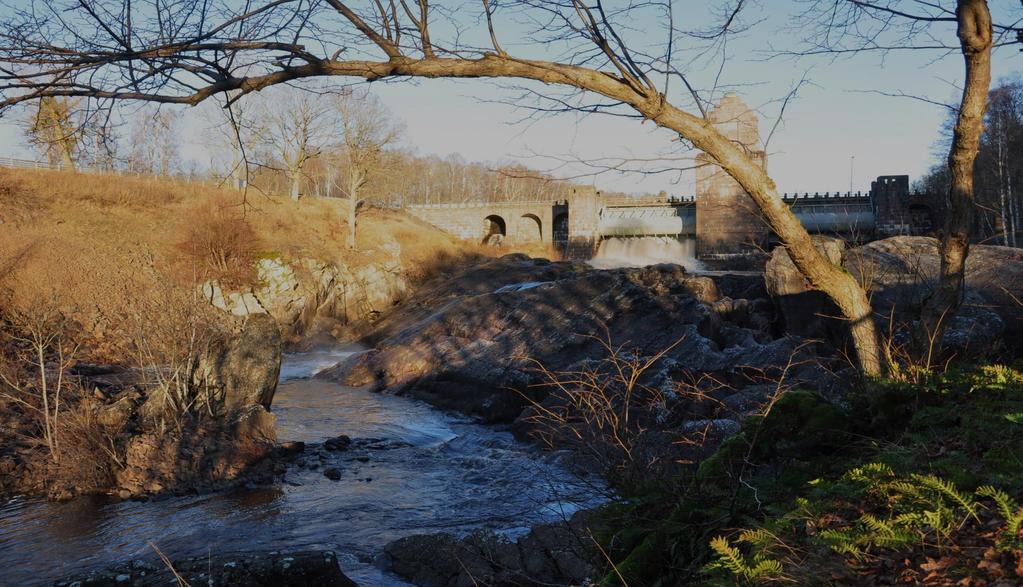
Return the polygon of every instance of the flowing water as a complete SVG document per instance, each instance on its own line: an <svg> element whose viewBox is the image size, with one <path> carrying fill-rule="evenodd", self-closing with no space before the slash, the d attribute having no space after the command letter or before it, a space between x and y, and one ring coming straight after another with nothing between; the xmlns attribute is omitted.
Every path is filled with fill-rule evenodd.
<svg viewBox="0 0 1023 587"><path fill-rule="evenodd" d="M702 266L695 257L695 239L680 239L672 237L649 237L616 237L606 238L601 241L596 254L588 263L597 269L610 269L624 267L633 267L664 263L672 263L682 265L688 270L701 270Z"/></svg>
<svg viewBox="0 0 1023 587"><path fill-rule="evenodd" d="M599 489L579 483L561 467L505 433L406 399L373 393L307 377L351 354L353 349L287 355L281 369L281 382L274 400L279 439L316 442L345 433L355 439L376 439L357 449L328 454L328 460L317 471L291 466L281 482L270 486L150 501L119 501L103 498L83 498L60 504L24 498L0 506L0 585L40 584L128 559L155 559L150 540L172 558L231 552L322 548L336 551L346 573L361 586L399 586L407 584L374 566L374 560L388 542L410 534L441 532L465 534L484 527L513 538L526 532L531 525L560 518L599 501ZM321 474L325 467L338 467L344 477L333 482Z"/></svg>

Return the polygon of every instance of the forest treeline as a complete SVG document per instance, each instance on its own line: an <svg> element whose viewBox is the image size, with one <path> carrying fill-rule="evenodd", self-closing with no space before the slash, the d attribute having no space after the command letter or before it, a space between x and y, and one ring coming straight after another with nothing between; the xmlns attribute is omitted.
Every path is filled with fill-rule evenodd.
<svg viewBox="0 0 1023 587"><path fill-rule="evenodd" d="M212 152L206 165L182 155L182 138L185 122L181 111L147 105L118 119L86 109L82 100L50 97L37 102L25 119L26 137L37 153L54 166L198 179L207 178L270 193L350 198L353 157L361 162L359 199L386 206L491 201L563 200L579 185L517 163L491 163L468 161L460 156L421 155L403 139L403 122L393 115L369 92L338 91L332 98L290 87L276 88L252 99L243 109L206 108L203 112L203 141Z"/></svg>
<svg viewBox="0 0 1023 587"><path fill-rule="evenodd" d="M1023 151L1023 77L1017 74L1001 81L990 91L984 129L974 171L975 203L975 239L986 244L998 244L1015 247L1023 247L1023 160L1020 156ZM948 193L950 179L946 161L939 161L915 184L918 191L936 194ZM955 120L955 113L950 111L935 147L936 152L947 154Z"/></svg>

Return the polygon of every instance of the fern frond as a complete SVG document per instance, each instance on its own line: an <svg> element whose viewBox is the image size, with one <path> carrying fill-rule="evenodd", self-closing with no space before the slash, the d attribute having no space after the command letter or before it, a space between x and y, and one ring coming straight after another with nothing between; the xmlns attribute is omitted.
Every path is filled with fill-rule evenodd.
<svg viewBox="0 0 1023 587"><path fill-rule="evenodd" d="M746 529L740 532L735 542L745 543L760 547L763 547L777 542L777 538L771 533L765 529L760 528L756 529Z"/></svg>
<svg viewBox="0 0 1023 587"><path fill-rule="evenodd" d="M753 581L757 581L772 578L776 578L782 576L783 572L783 564L779 561L770 559L761 561L751 568L747 578Z"/></svg>
<svg viewBox="0 0 1023 587"><path fill-rule="evenodd" d="M882 478L890 477L894 477L894 471L887 465L883 463L870 463L854 468L848 471L845 476L851 480L867 483L875 483Z"/></svg>
<svg viewBox="0 0 1023 587"><path fill-rule="evenodd" d="M1012 497L1006 493L991 486L982 486L976 490L976 494L983 497L988 497L993 500L998 508L999 512L1006 522L1006 529L1005 534L1008 539L1013 541L1018 540L1020 529L1023 528L1023 507L1019 506Z"/></svg>
<svg viewBox="0 0 1023 587"><path fill-rule="evenodd" d="M723 568L737 576L746 577L749 569L740 551L736 547L732 546L727 538L723 536L719 536L711 540L710 545L711 549L717 554L718 558L717 563Z"/></svg>
<svg viewBox="0 0 1023 587"><path fill-rule="evenodd" d="M880 519L870 514L863 514L860 519L861 522L874 533L891 537L896 535L897 533L896 529L886 520Z"/></svg>
<svg viewBox="0 0 1023 587"><path fill-rule="evenodd" d="M818 533L816 538L822 543L829 548L840 554L848 554L860 559L865 552L860 546L862 537L856 535L849 531L833 529L827 529Z"/></svg>
<svg viewBox="0 0 1023 587"><path fill-rule="evenodd" d="M965 494L959 491L951 481L945 480L932 475L927 475L913 474L912 478L921 484L946 497L957 503L972 517L978 522L980 521L976 511L976 503Z"/></svg>

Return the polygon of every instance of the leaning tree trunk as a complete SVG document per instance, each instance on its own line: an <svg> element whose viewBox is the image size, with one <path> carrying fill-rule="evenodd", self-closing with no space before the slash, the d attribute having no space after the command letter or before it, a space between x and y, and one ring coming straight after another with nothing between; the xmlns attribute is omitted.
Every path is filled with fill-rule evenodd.
<svg viewBox="0 0 1023 587"><path fill-rule="evenodd" d="M955 314L962 303L966 265L973 222L974 188L974 168L983 130L983 119L987 105L991 78L992 21L986 0L959 0L957 7L958 33L965 62L966 76L963 93L948 159L948 167L951 179L946 206L946 218L940 242L940 271L936 287L921 309L920 323L913 336L913 350L915 358L929 365L933 357L940 353L942 340L948 318Z"/></svg>

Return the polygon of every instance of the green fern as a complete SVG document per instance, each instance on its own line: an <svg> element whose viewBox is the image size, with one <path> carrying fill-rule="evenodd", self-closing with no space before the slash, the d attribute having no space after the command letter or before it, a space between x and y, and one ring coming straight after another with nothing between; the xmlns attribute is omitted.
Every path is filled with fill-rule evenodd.
<svg viewBox="0 0 1023 587"><path fill-rule="evenodd" d="M862 534L858 534L851 530L828 529L820 532L816 535L817 540L829 548L840 554L847 554L859 559L863 557L866 553L863 547L864 537Z"/></svg>
<svg viewBox="0 0 1023 587"><path fill-rule="evenodd" d="M922 485L940 494L957 503L972 517L978 522L981 522L976 512L976 502L972 500L969 496L959 491L951 481L945 480L932 475L927 475L913 474L911 477Z"/></svg>
<svg viewBox="0 0 1023 587"><path fill-rule="evenodd" d="M710 547L717 554L718 558L707 566L708 569L725 569L734 576L747 582L754 583L781 578L783 574L783 564L777 560L766 558L759 554L754 557L753 565L749 563L737 547L733 546L726 537L719 536L711 540ZM755 530L743 531L749 537L756 536L760 538L771 535L767 533L761 534Z"/></svg>
<svg viewBox="0 0 1023 587"><path fill-rule="evenodd" d="M1023 541L1019 537L1020 530L1023 526L1023 507L1019 506L1008 494L991 486L982 486L976 490L976 494L982 497L987 497L993 500L998 508L999 512L1006 521L1006 528L1003 534L1003 539L999 544L1004 547L1018 547L1023 546Z"/></svg>
<svg viewBox="0 0 1023 587"><path fill-rule="evenodd" d="M710 545L711 549L717 554L718 559L709 565L713 568L722 568L727 570L734 575L744 577L747 569L747 565L739 549L731 545L726 537L722 536L718 536L711 540Z"/></svg>

